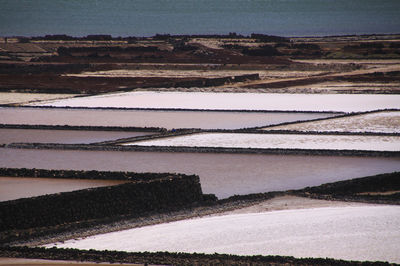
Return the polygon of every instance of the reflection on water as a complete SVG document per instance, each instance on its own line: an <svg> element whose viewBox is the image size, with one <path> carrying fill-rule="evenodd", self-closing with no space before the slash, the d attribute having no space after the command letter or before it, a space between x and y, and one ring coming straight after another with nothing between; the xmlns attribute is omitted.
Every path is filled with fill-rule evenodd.
<svg viewBox="0 0 400 266"><path fill-rule="evenodd" d="M43 178L34 178L0 177L0 201L4 201L37 196L48 194L78 190L89 188L122 184L126 181L116 180L98 180L76 179L65 179Z"/></svg>
<svg viewBox="0 0 400 266"><path fill-rule="evenodd" d="M98 126L145 127L161 127L169 129L176 128L192 128L215 129L233 129L251 127L258 127L287 122L329 117L334 115L332 114L304 113L261 113L253 112L249 113L239 112L204 112L182 111L146 111L124 110L93 110L71 109L48 109L26 108L0 108L0 124L56 125L87 126Z"/></svg>
<svg viewBox="0 0 400 266"><path fill-rule="evenodd" d="M98 131L76 130L50 130L28 129L8 129L2 128L0 131L0 144L6 144L18 142L43 143L51 143L74 144L86 144L111 140L154 134L150 132L134 132L112 131Z"/></svg>
<svg viewBox="0 0 400 266"><path fill-rule="evenodd" d="M301 188L331 182L395 171L400 171L400 158L329 156L273 155L243 154L180 153L142 152L92 151L33 150L15 149L2 149L0 151L0 167L59 169L94 170L126 171L141 172L172 172L199 175L204 193L214 193L220 198L225 198L237 194L244 194Z"/></svg>

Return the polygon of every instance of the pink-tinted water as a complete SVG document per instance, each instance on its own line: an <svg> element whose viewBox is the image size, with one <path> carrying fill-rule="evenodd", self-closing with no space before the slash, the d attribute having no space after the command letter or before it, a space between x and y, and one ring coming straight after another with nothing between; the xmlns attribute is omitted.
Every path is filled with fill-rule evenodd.
<svg viewBox="0 0 400 266"><path fill-rule="evenodd" d="M15 108L0 108L0 124L17 124L40 125L59 125L82 126L109 126L132 127L161 127L169 129L176 128L192 128L215 129L234 129L252 127L258 127L287 122L320 118L330 117L334 114L320 113L276 113L272 112L268 113L246 112L206 112L184 111L146 111L124 110L62 109Z"/></svg>
<svg viewBox="0 0 400 266"><path fill-rule="evenodd" d="M103 107L142 108L176 108L233 110L259 110L324 111L354 112L358 112L382 109L396 109L400 108L400 95L388 95L380 94L376 95L366 94L304 94L300 93L296 94L286 93L233 93L197 92L175 92L135 91L130 92L89 96L35 103L36 106Z"/></svg>
<svg viewBox="0 0 400 266"><path fill-rule="evenodd" d="M0 177L0 201L4 201L37 196L48 194L71 191L104 186L118 185L126 182L127 181L113 180L98 180L76 179L35 178L6 177Z"/></svg>
<svg viewBox="0 0 400 266"><path fill-rule="evenodd" d="M132 137L155 134L151 132L135 132L113 131L98 131L76 130L56 130L22 129L0 129L0 144L7 144L15 142L45 143L79 144L85 144Z"/></svg>
<svg viewBox="0 0 400 266"><path fill-rule="evenodd" d="M172 172L199 175L204 193L214 193L220 198L225 198L237 194L244 194L303 188L307 186L313 186L336 181L395 171L400 171L400 158L366 157L331 156L270 155L246 154L181 153L141 152L90 151L42 150L15 149L0 148L0 167L17 167L55 169L102 170L145 172Z"/></svg>

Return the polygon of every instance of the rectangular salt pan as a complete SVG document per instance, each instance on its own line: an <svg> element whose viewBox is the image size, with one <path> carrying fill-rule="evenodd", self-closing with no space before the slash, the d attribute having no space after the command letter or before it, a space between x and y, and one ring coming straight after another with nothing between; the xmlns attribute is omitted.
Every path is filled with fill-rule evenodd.
<svg viewBox="0 0 400 266"><path fill-rule="evenodd" d="M99 131L77 130L54 130L32 129L22 129L0 128L0 144L8 144L18 142L41 143L50 143L73 144L86 144L105 141L115 140L123 138L128 138L147 135L155 133L147 132L135 132L113 131Z"/></svg>
<svg viewBox="0 0 400 266"><path fill-rule="evenodd" d="M0 123L5 124L53 125L86 126L106 126L129 127L160 127L169 129L178 128L226 129L235 129L253 127L261 127L281 123L329 117L335 115L331 113L303 113L299 112L291 113L278 113L272 112L268 113L248 112L206 112L184 111L161 111L119 110L94 110L72 109L44 108L0 108Z"/></svg>
<svg viewBox="0 0 400 266"><path fill-rule="evenodd" d="M296 131L319 132L363 132L386 133L400 133L400 111L390 111L386 112L376 112L365 114L322 120L320 121L306 122L277 126L265 128L264 130L292 130Z"/></svg>
<svg viewBox="0 0 400 266"><path fill-rule="evenodd" d="M38 106L49 106L90 107L108 107L131 108L166 108L189 109L209 109L248 110L270 110L293 111L326 111L355 112L389 108L400 108L400 95L376 95L354 94L290 94L268 93L212 93L190 92L129 92L123 93L111 94L43 102L32 104Z"/></svg>
<svg viewBox="0 0 400 266"><path fill-rule="evenodd" d="M242 255L277 255L301 257L325 257L348 260L400 262L399 230L400 224L400 206L363 206L361 207L332 207L309 209L277 211L248 214L236 214L185 220L97 235L78 240L71 240L64 243L57 243L57 247L68 248L129 251L137 252L152 251L186 252L231 254Z"/></svg>
<svg viewBox="0 0 400 266"><path fill-rule="evenodd" d="M218 133L201 133L182 136L156 139L146 141L142 141L125 144L123 145L159 146L179 146L202 147L244 148L284 149L323 149L346 150L362 150L385 151L400 151L400 136L370 136L348 135L316 135L294 134L264 134Z"/></svg>
<svg viewBox="0 0 400 266"><path fill-rule="evenodd" d="M10 149L0 148L0 167L21 168L54 169L91 170L174 173L193 174L199 175L203 192L215 194L220 198L225 198L236 195L303 188L307 186L315 186L325 183L390 172L400 171L400 158L369 157L333 156L268 155L260 154L229 154L195 153L137 152L97 151L59 150Z"/></svg>

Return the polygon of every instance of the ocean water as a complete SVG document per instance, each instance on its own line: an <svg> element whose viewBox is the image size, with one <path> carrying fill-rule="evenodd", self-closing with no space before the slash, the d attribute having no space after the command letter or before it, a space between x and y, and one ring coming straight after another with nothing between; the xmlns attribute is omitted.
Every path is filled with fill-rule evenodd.
<svg viewBox="0 0 400 266"><path fill-rule="evenodd" d="M247 35L254 33L259 33L284 36L318 36L327 35L400 33L400 0L216 0L115 0L0 0L0 36L39 36L47 34L65 34L73 36L84 36L90 34L110 34L115 37L120 36L149 36L166 33L175 34L227 34L231 32Z"/></svg>

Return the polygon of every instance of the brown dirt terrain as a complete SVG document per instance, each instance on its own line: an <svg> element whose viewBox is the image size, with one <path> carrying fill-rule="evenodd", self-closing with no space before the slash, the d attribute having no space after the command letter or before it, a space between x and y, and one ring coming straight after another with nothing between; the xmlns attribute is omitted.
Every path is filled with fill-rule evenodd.
<svg viewBox="0 0 400 266"><path fill-rule="evenodd" d="M12 74L0 75L0 90L7 91L34 92L59 93L102 93L106 92L130 90L137 88L146 87L174 86L175 82L201 81L205 79L183 78L171 78L155 77L151 78L141 77L127 78L129 77L121 78L86 77L88 78L75 77L47 74L24 75Z"/></svg>
<svg viewBox="0 0 400 266"><path fill-rule="evenodd" d="M286 38L256 34L249 37L237 36L172 36L166 35L144 38L111 39L100 36L96 39L84 38L74 38L62 35L8 40L0 44L0 90L5 91L60 93L98 93L133 90L141 88L174 88L178 90L197 90L211 86L213 90L224 91L228 88L239 91L280 92L381 93L400 93L400 35L291 38ZM206 83L207 73L215 70L249 74L259 74L262 80L244 80L232 82L228 72L224 80ZM342 88L338 89L327 87L322 90L314 87L325 82L333 82L370 83L374 88ZM96 72L110 70L135 70L136 72L120 76L105 75L96 76ZM194 76L178 74L187 70L195 71ZM84 72L92 72L90 76L76 75Z"/></svg>

